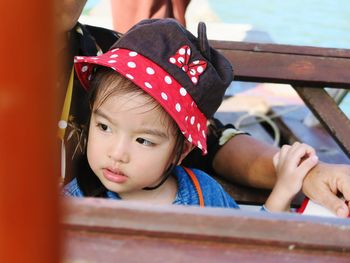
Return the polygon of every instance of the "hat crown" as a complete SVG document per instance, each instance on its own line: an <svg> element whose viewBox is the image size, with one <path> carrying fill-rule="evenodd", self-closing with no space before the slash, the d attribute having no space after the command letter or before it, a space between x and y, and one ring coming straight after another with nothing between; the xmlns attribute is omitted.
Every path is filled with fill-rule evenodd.
<svg viewBox="0 0 350 263"><path fill-rule="evenodd" d="M233 79L232 68L228 60L209 45L206 35L204 22L198 25L198 38L188 31L174 19L148 19L140 22L133 27L112 46L110 51L98 56L88 57L75 57L75 68L77 75L84 87L88 90L90 86L90 82L94 77L95 69L99 67L107 67L112 69L127 78L155 99L176 122L180 130L187 140L199 148L205 153L207 152L206 138L207 130L206 119L212 117L221 103L226 89Z"/></svg>
<svg viewBox="0 0 350 263"><path fill-rule="evenodd" d="M204 23L199 23L198 30L198 38L173 19L167 18L165 19L149 19L143 20L134 26L127 32L113 45L111 49L119 48L123 48L135 51L153 61L161 67L167 72L183 86L193 99L200 111L208 118L212 117L218 108L222 101L225 91L233 79L232 67L229 61L223 56L209 45L206 35ZM182 48L185 48L185 53L183 54Z"/></svg>

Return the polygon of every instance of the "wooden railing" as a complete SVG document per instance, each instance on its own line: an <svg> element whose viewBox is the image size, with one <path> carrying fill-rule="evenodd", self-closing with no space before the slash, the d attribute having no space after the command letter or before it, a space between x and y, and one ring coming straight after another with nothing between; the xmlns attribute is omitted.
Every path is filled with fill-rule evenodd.
<svg viewBox="0 0 350 263"><path fill-rule="evenodd" d="M78 200L69 200L65 205L65 215L62 222L65 230L65 258L67 262L154 262L349 262L350 254L350 221L346 219L312 217L293 214L274 214L226 209L171 206L156 206L119 201L86 198ZM234 42L224 42L212 41L213 45L228 57L234 66L235 78L241 81L283 83L291 84L309 107L326 127L348 156L350 152L350 122L323 89L324 87L349 88L350 80L350 50L345 50Z"/></svg>
<svg viewBox="0 0 350 263"><path fill-rule="evenodd" d="M158 206L122 201L84 198L86 199L66 200L70 203L66 208L66 215L63 221L63 225L65 229L65 257L67 262L170 262L174 263L191 262L304 262L349 262L350 252L350 220L345 219L323 218L290 214L272 214L261 212L252 212L229 209L170 206Z"/></svg>
<svg viewBox="0 0 350 263"><path fill-rule="evenodd" d="M339 108L335 102L323 88L339 88L350 89L350 50L342 49L307 47L284 45L235 42L221 41L211 41L212 45L223 53L231 62L234 67L235 79L242 81L276 83L282 83L292 85L304 102L329 132L349 158L350 156L350 121Z"/></svg>
<svg viewBox="0 0 350 263"><path fill-rule="evenodd" d="M326 139L331 136L340 147L332 149L330 154L322 151L318 153L321 160L334 163L345 163L350 164L350 121L339 108L336 103L323 88L337 88L350 89L350 50L344 49L309 47L285 45L252 43L228 41L211 41L211 45L224 54L233 64L235 80L259 83L276 83L289 84L294 88L310 110L319 120L329 135L322 133L320 137L319 128L304 128L300 124L291 131L294 140L305 142L312 145ZM269 191L237 185L227 182L224 178L216 177L228 192L237 200L243 203L263 203L268 195ZM296 205L300 203L301 197L294 200ZM283 123L281 129L285 128L286 123ZM345 153L333 153L339 150ZM309 141L311 136L314 141Z"/></svg>

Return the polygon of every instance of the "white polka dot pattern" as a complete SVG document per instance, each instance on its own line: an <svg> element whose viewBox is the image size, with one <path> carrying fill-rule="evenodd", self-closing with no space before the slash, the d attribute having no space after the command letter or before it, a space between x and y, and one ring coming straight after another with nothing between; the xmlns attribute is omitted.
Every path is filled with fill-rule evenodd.
<svg viewBox="0 0 350 263"><path fill-rule="evenodd" d="M126 77L132 80L135 78L130 74L125 74Z"/></svg>
<svg viewBox="0 0 350 263"><path fill-rule="evenodd" d="M75 66L77 74L84 87L88 89L90 84L88 79L93 73L93 68L98 65L111 68L133 81L138 86L144 90L159 102L162 106L175 121L186 138L189 141L206 153L206 117L200 111L190 95L185 88L180 85L173 77L155 63L147 58L136 52L119 48L121 49L114 49L97 57L75 57ZM190 56L190 50L184 47L182 53ZM201 65L205 69L199 60L197 65ZM195 72L199 73L198 67Z"/></svg>
<svg viewBox="0 0 350 263"><path fill-rule="evenodd" d="M178 103L176 103L175 107L177 112L180 112L181 110L181 105Z"/></svg>
<svg viewBox="0 0 350 263"><path fill-rule="evenodd" d="M187 92L185 88L181 87L180 90L181 97L182 96L186 96Z"/></svg>
<svg viewBox="0 0 350 263"><path fill-rule="evenodd" d="M144 83L147 88L152 89L152 85L148 82L146 82Z"/></svg>
<svg viewBox="0 0 350 263"><path fill-rule="evenodd" d="M168 60L173 64L176 63L176 59L172 57Z"/></svg>
<svg viewBox="0 0 350 263"><path fill-rule="evenodd" d="M161 94L162 99L166 101L167 101L168 97L163 91Z"/></svg>
<svg viewBox="0 0 350 263"><path fill-rule="evenodd" d="M172 83L172 80L170 76L165 76L164 79L165 83L170 84Z"/></svg>
<svg viewBox="0 0 350 263"><path fill-rule="evenodd" d="M132 68L136 68L136 63L132 62L129 62L127 63L128 67Z"/></svg>
<svg viewBox="0 0 350 263"><path fill-rule="evenodd" d="M189 63L189 62L191 55L191 50L189 46L188 45L184 45L177 51L175 55L169 58L169 62L176 65L180 68L187 74L194 85L198 84L199 75L201 75L205 70L207 65L206 61L202 60L196 60L191 63Z"/></svg>
<svg viewBox="0 0 350 263"><path fill-rule="evenodd" d="M146 70L147 74L152 75L156 74L155 73L154 69L150 67L147 67Z"/></svg>

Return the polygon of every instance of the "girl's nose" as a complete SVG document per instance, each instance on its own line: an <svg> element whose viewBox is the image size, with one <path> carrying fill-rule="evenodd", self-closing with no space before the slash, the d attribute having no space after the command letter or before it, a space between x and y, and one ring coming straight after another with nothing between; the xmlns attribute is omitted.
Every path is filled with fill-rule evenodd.
<svg viewBox="0 0 350 263"><path fill-rule="evenodd" d="M108 157L114 161L114 162L118 162L125 163L129 162L129 145L126 139L119 138L119 139L113 141L110 146L109 148Z"/></svg>

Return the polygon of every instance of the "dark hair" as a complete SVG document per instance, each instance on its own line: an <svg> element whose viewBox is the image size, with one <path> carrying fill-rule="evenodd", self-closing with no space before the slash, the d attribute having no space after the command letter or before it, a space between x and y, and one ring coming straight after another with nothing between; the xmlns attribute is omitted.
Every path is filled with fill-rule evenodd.
<svg viewBox="0 0 350 263"><path fill-rule="evenodd" d="M161 120L173 135L176 136L176 141L173 152L173 156L175 157L175 163L171 164L163 175L165 179L161 181L163 183L167 177L171 174L173 169L176 165L181 155L185 138L178 127L176 123L166 112L157 101L131 81L110 68L102 67L97 69L94 75L94 79L92 80L89 92L90 112L90 116L86 126L87 128L86 134L88 135L90 123L91 113L94 109L100 107L111 95L120 94L132 93L136 96L144 96L148 99L146 103L148 105L154 105L150 110L159 109L161 110ZM85 196L106 197L106 189L91 169L88 163L86 151L80 162L78 169L83 172L77 174L77 180L79 185ZM160 184L155 187L149 188L144 188L147 190L152 190L162 185ZM108 89L104 87L112 87Z"/></svg>

